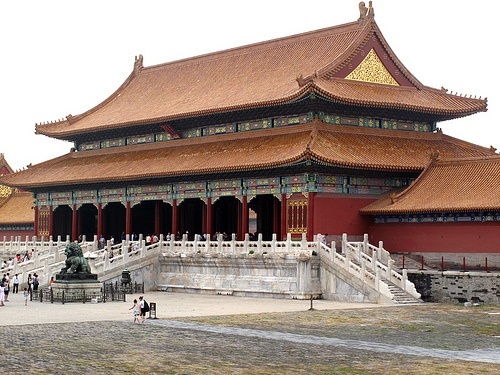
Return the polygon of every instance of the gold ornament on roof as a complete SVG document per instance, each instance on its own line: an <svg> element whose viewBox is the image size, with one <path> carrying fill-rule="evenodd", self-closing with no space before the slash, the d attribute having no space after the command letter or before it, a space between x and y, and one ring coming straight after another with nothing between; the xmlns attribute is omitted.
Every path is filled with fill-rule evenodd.
<svg viewBox="0 0 500 375"><path fill-rule="evenodd" d="M12 192L12 188L9 187L4 185L0 185L0 198L10 197L8 196L10 196Z"/></svg>
<svg viewBox="0 0 500 375"><path fill-rule="evenodd" d="M344 78L359 81L391 85L400 86L383 64L374 49L371 49L370 51L360 64L348 75Z"/></svg>

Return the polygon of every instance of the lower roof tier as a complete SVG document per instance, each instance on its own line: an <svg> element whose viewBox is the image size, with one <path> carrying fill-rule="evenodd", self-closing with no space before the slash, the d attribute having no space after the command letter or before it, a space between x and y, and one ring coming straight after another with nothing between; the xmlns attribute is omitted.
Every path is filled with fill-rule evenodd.
<svg viewBox="0 0 500 375"><path fill-rule="evenodd" d="M251 132L226 134L215 137L181 139L174 142L151 143L81 152L72 152L57 158L32 166L27 169L0 177L0 183L28 190L34 190L65 186L130 182L171 178L182 180L193 176L214 175L232 173L246 173L276 169L307 163L343 169L400 173L421 172L429 164L432 155L439 154L443 159L489 156L495 154L493 150L469 143L440 133L425 133L403 132L395 130L348 127L323 123L319 119L310 123L290 127L259 130Z"/></svg>

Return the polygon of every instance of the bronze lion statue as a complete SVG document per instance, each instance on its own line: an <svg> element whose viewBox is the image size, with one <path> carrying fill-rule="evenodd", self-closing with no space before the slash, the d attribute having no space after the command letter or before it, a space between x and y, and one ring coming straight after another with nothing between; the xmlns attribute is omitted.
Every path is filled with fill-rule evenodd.
<svg viewBox="0 0 500 375"><path fill-rule="evenodd" d="M75 242L71 242L66 246L65 250L65 254L67 258L65 262L65 267L61 269L61 274L67 274L86 273L91 274L91 269L86 259L84 258L82 250L79 244Z"/></svg>

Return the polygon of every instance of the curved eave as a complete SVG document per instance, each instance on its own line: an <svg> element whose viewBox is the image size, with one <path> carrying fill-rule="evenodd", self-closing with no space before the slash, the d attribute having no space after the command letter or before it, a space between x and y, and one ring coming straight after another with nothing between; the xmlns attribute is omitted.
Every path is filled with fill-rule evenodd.
<svg viewBox="0 0 500 375"><path fill-rule="evenodd" d="M258 170L270 170L294 165L304 160L304 154L297 157L282 160L278 163L256 163L251 165L241 166L237 166L226 168L203 168L172 172L167 171L155 173L147 173L132 175L128 175L124 177L118 175L109 177L104 179L100 177L81 179L70 179L62 181L48 181L44 183L38 183L34 184L30 183L23 184L17 183L9 183L9 181L1 181L6 185L21 188L29 191L35 189L56 187L59 186L76 186L97 184L104 183L109 183L134 182L146 180L169 178L174 177L179 178L190 176L195 176L212 175L253 171Z"/></svg>
<svg viewBox="0 0 500 375"><path fill-rule="evenodd" d="M377 100L375 95L365 99L360 97L352 98L342 96L323 87L320 81L314 84L314 91L325 98L334 102L361 107L390 109L394 110L418 113L424 113L438 117L444 117L450 119L463 117L477 113L487 111L487 99L477 99L458 97L454 95L440 93L434 89L425 87L425 89L451 103L461 104L467 108L453 108L451 105L446 108L439 108L434 105L415 105L410 102L400 102L385 100ZM348 85L365 85L374 89L393 90L397 90L400 88L392 86L379 84L359 82L344 82ZM418 89L401 88L401 90L416 90ZM423 97L422 101L429 101Z"/></svg>
<svg viewBox="0 0 500 375"><path fill-rule="evenodd" d="M230 112L259 108L283 105L303 99L311 90L309 86L305 86L287 96L259 102L253 102L232 106L217 107L182 113L169 114L169 115L125 122L115 123L93 127L90 131L95 132L108 131L116 128L129 127L140 125L151 124L171 121L181 119L192 118ZM72 125L67 121L63 122L36 126L36 133L59 139L68 140L72 140L77 135L89 133L89 129L83 129L63 131L50 131L50 125L63 125L69 127Z"/></svg>
<svg viewBox="0 0 500 375"><path fill-rule="evenodd" d="M246 134L237 133L201 138L186 139L165 143L154 143L92 151L74 152L34 166L11 175L1 177L0 179L5 185L18 187L26 190L67 185L83 185L168 178L182 178L186 176L198 176L210 174L222 174L281 168L301 162L305 156L306 145L310 137L310 127L291 129L281 128L250 132Z"/></svg>
<svg viewBox="0 0 500 375"><path fill-rule="evenodd" d="M323 165L336 168L349 169L371 170L375 171L388 172L421 172L423 168L416 166L390 165L385 164L369 163L358 163L342 161L333 162L329 159L315 153L311 155L311 159Z"/></svg>

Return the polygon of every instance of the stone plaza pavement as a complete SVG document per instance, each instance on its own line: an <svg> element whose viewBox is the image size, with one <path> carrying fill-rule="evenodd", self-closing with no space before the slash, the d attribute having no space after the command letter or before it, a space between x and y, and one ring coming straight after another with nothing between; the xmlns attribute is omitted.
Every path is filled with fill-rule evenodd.
<svg viewBox="0 0 500 375"><path fill-rule="evenodd" d="M339 302L320 300L313 301L314 311L310 312L311 300L251 298L230 296L157 292L148 292L143 295L149 303L156 303L158 319L147 319L145 324L132 324L131 302L140 295L126 295L127 300L102 303L57 303L30 301L25 307L22 294L12 294L0 311L2 365L8 374L65 374L69 373L106 374L142 373L163 374L277 374L356 373L385 374L390 372L403 374L500 373L500 350L496 336L481 336L463 329L451 332L447 323L453 310L465 311L455 306L443 311L439 305L425 304L405 306ZM494 330L498 309L480 311L466 310L465 314L473 314L469 323L481 319ZM340 325L325 325L333 317ZM393 321L402 319L403 325L392 325ZM145 371L136 369L140 362Z"/></svg>
<svg viewBox="0 0 500 375"><path fill-rule="evenodd" d="M306 311L311 307L311 300L302 300L240 297L221 295L197 294L161 292L147 292L143 294L146 301L156 303L156 317L163 319L172 319L180 317L189 317L253 313ZM90 303L65 303L67 304L33 301L28 301L28 306L24 306L23 294L20 292L16 294L9 293L9 300L4 307L0 307L1 325L14 325L60 323L102 321L113 321L132 320L132 314L129 310L134 300L139 298L139 294L133 295L126 295L126 302L120 301L114 301L94 304ZM314 309L323 310L379 307L384 305L361 303L350 303L321 300L313 300Z"/></svg>

